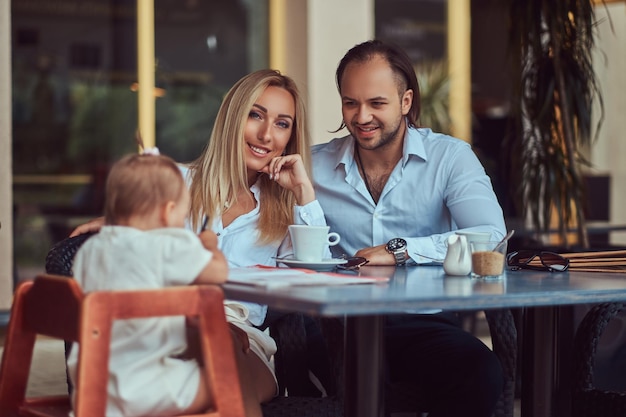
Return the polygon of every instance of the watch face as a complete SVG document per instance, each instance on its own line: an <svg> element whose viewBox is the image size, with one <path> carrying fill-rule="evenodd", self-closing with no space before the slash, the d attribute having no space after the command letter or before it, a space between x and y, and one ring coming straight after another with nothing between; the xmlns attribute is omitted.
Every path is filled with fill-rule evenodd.
<svg viewBox="0 0 626 417"><path fill-rule="evenodd" d="M406 247L406 242L404 239L400 238L395 238L390 240L387 244L387 249L392 252Z"/></svg>

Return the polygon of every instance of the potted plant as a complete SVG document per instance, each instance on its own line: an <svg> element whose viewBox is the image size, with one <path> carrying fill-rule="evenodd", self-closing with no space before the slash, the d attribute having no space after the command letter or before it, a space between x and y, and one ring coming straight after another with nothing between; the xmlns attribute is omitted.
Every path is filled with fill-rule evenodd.
<svg viewBox="0 0 626 417"><path fill-rule="evenodd" d="M601 96L593 69L591 56L594 45L594 11L592 0L553 1L549 0L510 0L510 52L513 62L514 91L511 108L514 124L506 147L511 161L509 183L515 185L515 199L518 211L524 219L529 220L537 232L548 232L556 224L561 245L569 247L568 228L576 231L576 243L584 248L588 246L584 212L585 190L581 168L587 163L582 152L593 143L591 112L594 99L598 99L603 113Z"/></svg>

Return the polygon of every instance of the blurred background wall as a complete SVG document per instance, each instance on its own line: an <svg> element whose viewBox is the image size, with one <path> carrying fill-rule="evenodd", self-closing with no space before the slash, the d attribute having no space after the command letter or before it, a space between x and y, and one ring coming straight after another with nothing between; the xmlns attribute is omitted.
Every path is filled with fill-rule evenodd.
<svg viewBox="0 0 626 417"><path fill-rule="evenodd" d="M196 157L207 142L220 100L231 85L247 72L266 67L275 67L294 77L307 97L312 137L317 144L344 133L330 134L340 123L340 102L333 76L340 57L354 44L376 37L402 45L414 61L422 82L446 81L453 94L461 93L470 100L468 119L472 130L461 138L472 142L491 176L497 192L501 192L497 167L507 162L497 153L505 131L510 93L507 50L508 9L505 1L487 0L155 0L155 73L156 145L182 163ZM42 269L47 250L77 225L101 213L103 183L110 163L120 155L137 149L132 139L137 122L136 0L0 0L0 222L0 310L8 308L14 282L31 278ZM612 223L626 224L626 209L624 150L626 71L626 2L613 0L596 6L598 37L595 64L605 101L606 118L597 143L589 150L593 166L590 174L608 177L607 218ZM450 44L462 43L470 59L462 74L448 72ZM426 93L424 99L446 101L451 91L443 89ZM626 233L610 233L611 243L626 245ZM461 10L461 25L449 26L450 14ZM439 130L454 133L455 126L443 124ZM454 33L462 25L468 33Z"/></svg>

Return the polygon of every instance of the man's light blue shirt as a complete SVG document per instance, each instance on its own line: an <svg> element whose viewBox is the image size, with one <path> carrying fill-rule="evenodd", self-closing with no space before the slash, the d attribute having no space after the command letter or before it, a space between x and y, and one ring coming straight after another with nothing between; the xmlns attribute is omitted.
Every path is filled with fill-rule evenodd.
<svg viewBox="0 0 626 417"><path fill-rule="evenodd" d="M447 251L446 239L458 229L491 232L491 240L500 240L506 231L502 210L498 202L489 177L468 143L446 135L433 132L426 128L408 128L405 137L402 158L394 168L384 188L377 204L373 201L359 172L354 157L354 139L349 135L313 147L313 178L317 198L322 207L331 230L342 235L340 244L331 248L335 257L344 254L352 255L359 249L384 244L394 237L404 238L407 242L409 256L416 263L428 263L435 259L443 260Z"/></svg>

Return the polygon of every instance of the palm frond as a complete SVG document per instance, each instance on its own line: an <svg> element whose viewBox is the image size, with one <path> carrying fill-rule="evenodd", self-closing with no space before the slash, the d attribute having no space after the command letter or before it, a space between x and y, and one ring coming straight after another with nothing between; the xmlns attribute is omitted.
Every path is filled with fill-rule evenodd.
<svg viewBox="0 0 626 417"><path fill-rule="evenodd" d="M421 112L418 122L420 126L428 127L435 131L450 134L452 129L452 122L449 113L449 100L450 82L447 64L445 61L433 61L421 63L415 66L416 73L420 90Z"/></svg>
<svg viewBox="0 0 626 417"><path fill-rule="evenodd" d="M560 213L558 227L562 241L567 245L566 230L573 222L578 229L578 242L584 246L588 245L584 224L584 207L585 193L581 167L589 162L582 157L581 149L592 144L591 110L594 99L599 99L603 113L601 97L592 64L594 17L593 6L590 0L510 0L511 6L510 52L513 63L515 91L512 106L514 127L509 146L512 151L511 180L518 182L517 199L522 207L517 207L525 218L529 218L537 231L544 232L549 231L552 210Z"/></svg>

